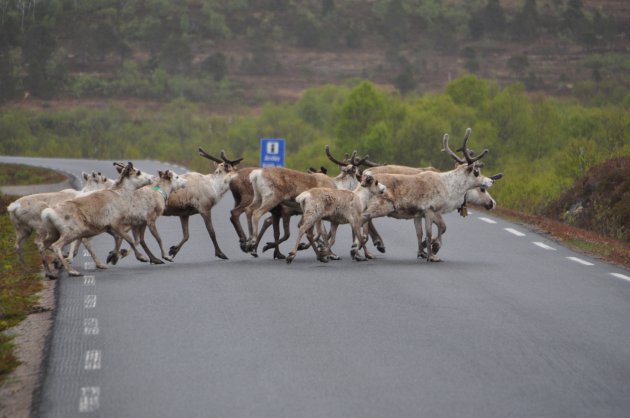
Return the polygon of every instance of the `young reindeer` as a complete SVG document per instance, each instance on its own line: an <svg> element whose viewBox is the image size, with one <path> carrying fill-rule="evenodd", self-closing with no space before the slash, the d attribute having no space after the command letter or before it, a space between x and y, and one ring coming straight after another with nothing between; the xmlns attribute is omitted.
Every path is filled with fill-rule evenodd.
<svg viewBox="0 0 630 418"><path fill-rule="evenodd" d="M164 264L164 262L157 258L149 249L144 239L145 232L147 227L157 242L161 252L161 256L164 260L173 261L167 254L163 246L161 238L156 226L156 222L165 210L170 194L178 190L186 187L186 181L174 172L167 170L158 172L158 176L155 182L151 184L138 189L134 192L134 198L128 212L124 215L123 224L127 230L131 227L136 244L140 244L149 258L150 264ZM116 264L120 257L120 247L122 243L122 237L116 237L116 244L114 249L109 254L107 261Z"/></svg>
<svg viewBox="0 0 630 418"><path fill-rule="evenodd" d="M138 259L146 261L136 248L132 239L127 235L122 221L132 202L135 190L150 183L152 178L133 167L133 163L129 162L122 172L114 185L108 189L96 191L88 195L57 204L51 208L44 209L41 216L48 233L44 243L45 248L51 247L71 276L80 276L81 274L71 266L69 262L63 257L62 251L64 246L78 239L91 237L110 230L121 236L128 242ZM48 269L46 273L52 275L52 272Z"/></svg>
<svg viewBox="0 0 630 418"><path fill-rule="evenodd" d="M257 256L257 250L260 240L258 225L261 217L267 212L279 205L284 204L300 210L299 206L294 199L302 192L317 187L354 189L358 183L356 176L359 164L363 161L356 161L356 151L351 161L340 165L341 172L337 177L333 178L321 173L306 173L282 167L272 167L261 169L256 169L251 172L250 177L254 193L254 198L252 202L247 208L247 217L251 217L250 236L247 246L252 255ZM330 154L329 147L326 147L327 154Z"/></svg>
<svg viewBox="0 0 630 418"><path fill-rule="evenodd" d="M351 250L351 258L356 261L362 261L372 257L365 246L361 231L362 213L367 206L370 199L375 195L381 195L385 192L386 188L371 176L367 175L362 177L359 185L353 190L322 188L314 188L306 191L297 196L296 200L300 205L303 215L299 224L299 232L295 246L286 259L287 263L291 263L296 256L301 239L305 233L320 262L327 262L336 234L336 230L339 224L350 223L353 234L353 244ZM324 245L323 251L319 251L315 242L313 230L323 219L331 222L330 240L323 233ZM357 254L362 247L366 258L361 258Z"/></svg>
<svg viewBox="0 0 630 418"><path fill-rule="evenodd" d="M170 247L169 254L174 258L189 238L189 216L196 214L200 214L204 221L206 228L215 248L215 256L222 259L228 258L220 249L212 223L211 211L229 189L230 180L239 172L234 168L243 158L231 161L224 161L207 153L199 147L198 151L200 155L216 163L215 172L205 175L194 172L185 173L180 176L187 182L187 187L174 192L170 195L163 216L179 216L182 227L183 237L179 244Z"/></svg>
<svg viewBox="0 0 630 418"><path fill-rule="evenodd" d="M41 214L43 210L56 204L65 201L88 194L96 190L104 189L113 185L113 181L109 180L100 173L93 172L90 174L83 172L84 187L80 190L66 189L56 192L34 194L22 197L11 203L7 208L10 219L14 227L16 234L15 250L18 256L19 261L23 269L28 270L24 261L22 247L30 235L35 232L36 236L34 241L43 260L45 260L45 252L43 246L43 240L45 239L46 233L42 223ZM97 258L94 258L97 268L102 268L106 266Z"/></svg>
<svg viewBox="0 0 630 418"><path fill-rule="evenodd" d="M418 241L418 247L422 249L422 221L424 220L426 231L426 242L431 244L432 240L431 224L435 223L439 225L440 219L439 215L453 211L463 205L467 191L478 187L487 188L491 187L495 180L501 178L501 174L491 177L485 177L480 174L481 163L477 161L486 154L487 150L475 157L471 157L466 144L470 135L470 129L467 129L463 148L465 163L458 166L453 170L445 172L438 172L428 171L412 175L382 174L376 177L388 188L388 197L381 199L374 199L363 214L365 223L375 217L386 216L402 219L414 219ZM427 261L440 261L433 253L433 245L427 245ZM448 147L448 134L445 134L443 140L444 147L452 157L456 155ZM438 229L446 227L442 222Z"/></svg>

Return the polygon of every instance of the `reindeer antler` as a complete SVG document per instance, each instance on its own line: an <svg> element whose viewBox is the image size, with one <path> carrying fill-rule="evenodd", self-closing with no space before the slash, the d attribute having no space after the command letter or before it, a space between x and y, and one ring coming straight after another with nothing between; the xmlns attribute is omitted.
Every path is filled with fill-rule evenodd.
<svg viewBox="0 0 630 418"><path fill-rule="evenodd" d="M459 164L464 164L468 161L459 157L456 153L451 150L448 144L449 136L446 132L443 137L443 147L442 151L447 153Z"/></svg>
<svg viewBox="0 0 630 418"><path fill-rule="evenodd" d="M325 148L326 154L329 159L334 163L341 166L346 166L350 164L350 163L347 158L343 161L343 162L336 159L331 155L329 145L326 145ZM354 151L352 158L356 157L356 151Z"/></svg>
<svg viewBox="0 0 630 418"><path fill-rule="evenodd" d="M221 163L224 162L220 159L209 154L199 147L198 150L199 155L203 157L211 160L217 163Z"/></svg>
<svg viewBox="0 0 630 418"><path fill-rule="evenodd" d="M461 148L466 159L466 162L470 165L477 161L487 154L490 150L486 149L478 155L474 157L471 156L470 153L471 150L467 148L467 143L469 138L471 134L471 128L467 128L465 135L463 144Z"/></svg>
<svg viewBox="0 0 630 418"><path fill-rule="evenodd" d="M234 166L240 163L244 158L244 157L239 158L235 160L230 160L228 159L224 150L221 150L220 154L222 159L224 162L233 166Z"/></svg>

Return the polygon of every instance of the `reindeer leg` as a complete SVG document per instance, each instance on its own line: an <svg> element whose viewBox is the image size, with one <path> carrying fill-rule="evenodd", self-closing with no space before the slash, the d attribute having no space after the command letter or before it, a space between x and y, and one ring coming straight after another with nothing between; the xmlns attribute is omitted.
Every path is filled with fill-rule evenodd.
<svg viewBox="0 0 630 418"><path fill-rule="evenodd" d="M299 223L299 227L297 239L294 247L289 253L286 258L286 261L289 265L297 255L299 245L302 238L308 228L308 227L305 223L304 215Z"/></svg>
<svg viewBox="0 0 630 418"><path fill-rule="evenodd" d="M274 214L273 218L273 222L274 244L274 259L286 259L286 256L280 252L279 247L280 243L286 241L289 236L288 230L288 226L284 224L284 234L282 238L279 238L280 228L280 216Z"/></svg>
<svg viewBox="0 0 630 418"><path fill-rule="evenodd" d="M178 253L184 244L184 243L188 241L189 237L189 216L180 216L180 224L181 222L183 236L182 239L178 245L171 246L169 250L169 254L174 258Z"/></svg>
<svg viewBox="0 0 630 418"><path fill-rule="evenodd" d="M257 250L260 240L259 241L258 227L260 218L267 212L274 208L278 204L273 204L276 202L271 201L264 203L254 210L252 214L252 235L250 235L250 241L248 247L253 257L257 257Z"/></svg>
<svg viewBox="0 0 630 418"><path fill-rule="evenodd" d="M438 257L433 254L432 238L432 234L433 214L427 211L424 216L425 221L427 253L427 262L437 262L442 261Z"/></svg>
<svg viewBox="0 0 630 418"><path fill-rule="evenodd" d="M122 237L112 233L115 242L114 249L110 251L106 260L107 263L112 263L110 264L116 265L120 258L120 249L123 240Z"/></svg>
<svg viewBox="0 0 630 418"><path fill-rule="evenodd" d="M74 237L66 237L62 235L59 239L52 244L51 247L54 252L70 276L82 276L82 274L73 268L63 255L63 248L69 243L77 238Z"/></svg>
<svg viewBox="0 0 630 418"><path fill-rule="evenodd" d="M245 210L245 208L239 204L232 209L230 213L231 213L230 220L235 229L236 232L239 239L239 243L240 247L243 252L247 252L246 249L247 238L246 237L240 222L239 220L240 216Z"/></svg>
<svg viewBox="0 0 630 418"><path fill-rule="evenodd" d="M22 268L25 272L29 272L29 269L25 262L23 252L23 248L24 244L32 232L30 231L27 232L21 229L16 228L16 236L15 251L18 256L19 262Z"/></svg>
<svg viewBox="0 0 630 418"><path fill-rule="evenodd" d="M149 260L140 253L137 248L134 241L127 233L123 225L111 225L112 230L117 234L121 236L130 246L135 255L137 260L143 262L148 262Z"/></svg>
<svg viewBox="0 0 630 418"><path fill-rule="evenodd" d="M377 249L379 252L383 253L387 252L382 238L376 229L371 219L368 223L368 232L372 239L373 244Z"/></svg>
<svg viewBox="0 0 630 418"><path fill-rule="evenodd" d="M329 259L337 261L342 259L332 251L332 247L336 241L336 237L337 231L339 224L333 223L331 222L330 230L327 234L324 230L321 234L323 238L329 254ZM322 228L323 230L323 225Z"/></svg>
<svg viewBox="0 0 630 418"><path fill-rule="evenodd" d="M212 223L211 212L209 209L208 211L200 212L200 214L205 222L206 228L209 234L214 246L215 250L215 256L222 259L229 259L222 251L219 246L214 229Z"/></svg>
<svg viewBox="0 0 630 418"><path fill-rule="evenodd" d="M107 268L106 264L103 263L97 255L92 246L92 243L91 238L84 238L79 241L84 245L84 246L94 261L97 268L102 270L106 270ZM80 240L76 240L71 244L74 244ZM72 260L68 260L69 263Z"/></svg>
<svg viewBox="0 0 630 418"><path fill-rule="evenodd" d="M414 217L413 220L417 238L418 248L417 257L418 259L423 258L423 259L427 257L425 249L427 244L423 240L423 228L422 224L423 220L423 217Z"/></svg>
<svg viewBox="0 0 630 418"><path fill-rule="evenodd" d="M161 238L156 225L155 220L152 221L147 223L147 225L151 233L157 242L160 248L162 258L170 262L173 262L173 259L166 254Z"/></svg>
<svg viewBox="0 0 630 418"><path fill-rule="evenodd" d="M262 240L262 237L268 228L273 224L274 224L274 215L271 215L264 220L257 237L257 241L258 241ZM275 242L267 242L263 248L262 252L264 252L271 248L275 248ZM274 226L274 237L276 233L276 228Z"/></svg>
<svg viewBox="0 0 630 418"><path fill-rule="evenodd" d="M155 256L150 250L148 246L145 241L144 237L146 229L146 225L142 225L144 226L137 227L133 229L134 237L139 237L139 243L149 258L150 264L164 264L164 262ZM160 243L160 247L162 250L161 241Z"/></svg>

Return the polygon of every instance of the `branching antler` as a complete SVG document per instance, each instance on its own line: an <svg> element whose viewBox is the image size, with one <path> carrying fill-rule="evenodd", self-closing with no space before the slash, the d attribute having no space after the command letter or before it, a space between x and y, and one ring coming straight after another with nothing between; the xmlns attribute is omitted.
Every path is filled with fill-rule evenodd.
<svg viewBox="0 0 630 418"><path fill-rule="evenodd" d="M224 162L233 166L235 166L241 162L244 158L244 157L239 158L235 160L230 160L228 159L224 150L223 151L222 149L220 154L223 161Z"/></svg>
<svg viewBox="0 0 630 418"><path fill-rule="evenodd" d="M201 148L199 146L198 151L199 155L203 157L211 160L217 163L221 163L223 162L222 160L207 153Z"/></svg>

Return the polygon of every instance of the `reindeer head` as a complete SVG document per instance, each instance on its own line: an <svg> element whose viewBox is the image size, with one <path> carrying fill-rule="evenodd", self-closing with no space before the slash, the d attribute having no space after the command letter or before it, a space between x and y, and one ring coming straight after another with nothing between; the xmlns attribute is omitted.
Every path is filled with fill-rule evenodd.
<svg viewBox="0 0 630 418"><path fill-rule="evenodd" d="M233 160L228 159L224 150L222 150L220 154L221 158L218 158L207 153L202 148L198 148L199 155L212 161L215 163L215 168L214 175L226 175L231 173L235 174L238 169L236 167L243 159L243 157Z"/></svg>
<svg viewBox="0 0 630 418"><path fill-rule="evenodd" d="M165 183L165 182L170 184L170 191L173 192L186 187L186 180L181 177L176 173L169 170L163 172L158 170L158 176L159 178L158 183Z"/></svg>
<svg viewBox="0 0 630 418"><path fill-rule="evenodd" d="M488 149L484 149L484 151L478 155L473 157L471 154L471 150L466 146L472 130L469 127L466 131L462 147L460 149L463 153L464 159L458 156L455 152L451 150L448 144L449 137L446 133L443 138L443 143L444 147L442 151L445 151L459 164L454 171L459 171L465 173L466 176L470 177L470 181L476 184L476 187L489 188L497 180L501 178L503 174L499 173L491 177L486 177L481 175L481 170L483 163L478 161L489 152Z"/></svg>
<svg viewBox="0 0 630 418"><path fill-rule="evenodd" d="M353 190L361 180L361 172L359 167L365 163L369 157L367 156L361 159L357 157L357 150L353 151L352 156L345 155L343 160L339 160L331 155L329 145L326 145L325 149L327 157L331 161L339 166L341 172L335 179L336 183L343 188Z"/></svg>
<svg viewBox="0 0 630 418"><path fill-rule="evenodd" d="M381 183L371 175L363 175L360 182L361 187L367 188L372 194L376 195L380 195L386 192L387 189L386 186Z"/></svg>
<svg viewBox="0 0 630 418"><path fill-rule="evenodd" d="M127 187L132 189L136 189L142 187L151 183L154 177L138 169L134 168L132 162L130 162L121 168L119 177L114 186L117 187ZM120 163L116 163L115 161L114 166L116 166L117 170L123 165Z"/></svg>

